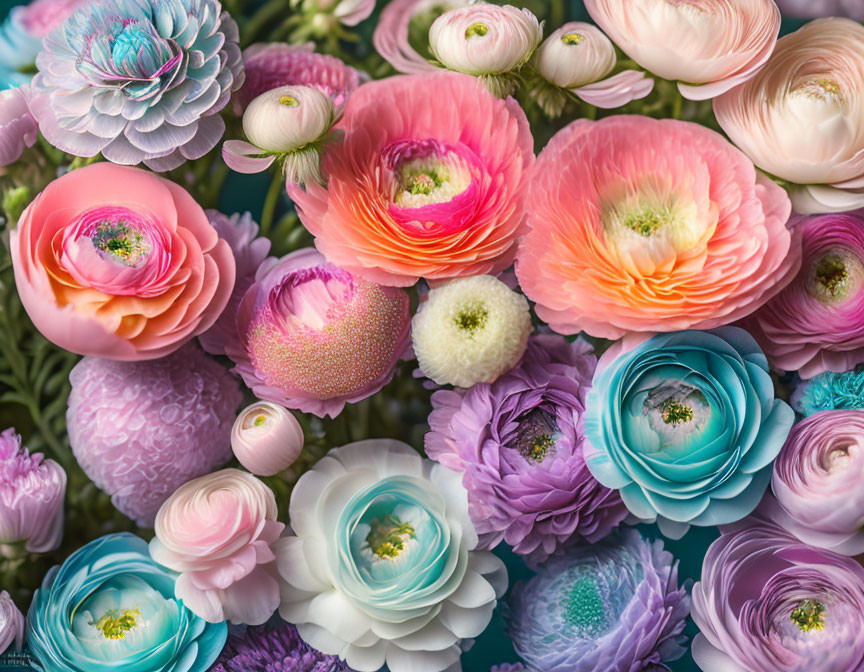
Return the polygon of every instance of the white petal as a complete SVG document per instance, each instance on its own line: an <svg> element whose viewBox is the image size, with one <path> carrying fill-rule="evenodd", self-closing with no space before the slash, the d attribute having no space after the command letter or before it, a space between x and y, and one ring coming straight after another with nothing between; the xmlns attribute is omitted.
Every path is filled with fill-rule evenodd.
<svg viewBox="0 0 864 672"><path fill-rule="evenodd" d="M461 650L455 646L442 651L428 652L410 652L391 645L387 650L386 661L390 672L443 672L459 661Z"/></svg>
<svg viewBox="0 0 864 672"><path fill-rule="evenodd" d="M490 622L495 606L494 602L488 604L481 607L470 609L463 609L450 602L446 602L442 607L440 618L442 623L456 635L460 638L466 638L477 637L483 632Z"/></svg>
<svg viewBox="0 0 864 672"><path fill-rule="evenodd" d="M338 655L346 646L346 642L340 639L327 630L314 624L303 623L297 625L298 633L303 640L313 648L328 655Z"/></svg>
<svg viewBox="0 0 864 672"><path fill-rule="evenodd" d="M700 633L694 638L691 649L694 660L703 672L748 672L746 669L740 666L731 659L728 655L716 648Z"/></svg>
<svg viewBox="0 0 864 672"><path fill-rule="evenodd" d="M280 539L273 543L272 549L276 555L277 566L280 576L294 587L307 592L320 592L325 590L329 587L312 570L304 552L304 540L297 537L288 536Z"/></svg>
<svg viewBox="0 0 864 672"><path fill-rule="evenodd" d="M448 598L456 605L463 608L469 608L481 606L496 599L496 592L488 580L476 572L468 570L458 589Z"/></svg>
<svg viewBox="0 0 864 672"><path fill-rule="evenodd" d="M349 643L353 642L367 633L370 628L370 618L354 606L340 591L330 590L322 593L312 600L309 606L308 620L327 628L337 637Z"/></svg>
<svg viewBox="0 0 864 672"><path fill-rule="evenodd" d="M389 643L379 640L374 646L366 647L350 646L347 651L345 657L346 662L350 667L358 672L377 672L384 666L386 653Z"/></svg>
<svg viewBox="0 0 864 672"><path fill-rule="evenodd" d="M410 635L394 640L394 644L408 651L435 651L445 649L457 644L459 638L451 632L436 619L420 630Z"/></svg>

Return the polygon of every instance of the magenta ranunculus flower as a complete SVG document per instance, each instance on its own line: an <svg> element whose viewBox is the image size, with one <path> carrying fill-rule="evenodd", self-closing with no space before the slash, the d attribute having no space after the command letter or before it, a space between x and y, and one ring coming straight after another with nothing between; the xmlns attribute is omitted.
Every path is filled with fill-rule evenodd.
<svg viewBox="0 0 864 672"><path fill-rule="evenodd" d="M774 463L771 487L774 497L766 497L760 508L764 515L789 531L804 543L852 556L864 553L864 410L826 410L809 416L794 426L783 448Z"/></svg>
<svg viewBox="0 0 864 672"><path fill-rule="evenodd" d="M750 524L727 532L711 545L704 560L701 581L695 584L692 593L692 617L701 631L694 640L692 650L694 659L704 672L853 672L864 668L864 568L854 560L829 551L805 545L771 522L749 519Z"/></svg>
<svg viewBox="0 0 864 672"><path fill-rule="evenodd" d="M491 548L505 540L517 553L530 555L537 562L566 546L581 541L595 542L604 537L629 514L617 492L601 485L590 473L582 456L584 401L597 361L590 346L580 339L570 344L558 335L533 336L520 365L492 384L480 383L467 390L440 390L431 397L434 410L429 418L431 431L426 436L426 452L431 458L462 474L469 498L469 510L484 547Z"/></svg>
<svg viewBox="0 0 864 672"><path fill-rule="evenodd" d="M207 356L193 343L175 353L159 360L126 363L92 357L83 358L70 373L72 388L68 403L67 420L71 447L82 469L95 484L112 496L112 503L141 526L151 526L162 503L183 483L213 470L231 458L230 434L236 410L242 399L239 383L225 368Z"/></svg>
<svg viewBox="0 0 864 672"><path fill-rule="evenodd" d="M244 49L243 56L246 77L242 88L234 95L233 106L239 116L254 98L267 91L287 85L298 85L315 87L330 96L336 109L343 108L351 94L361 84L361 77L357 70L344 64L341 60L332 56L314 52L314 42L296 45L281 43L258 43Z"/></svg>
<svg viewBox="0 0 864 672"><path fill-rule="evenodd" d="M211 224L221 238L227 242L233 252L236 268L236 274L233 291L224 310L210 329L197 338L206 352L217 355L224 355L227 344L237 341L236 322L236 315L240 302L248 289L254 282L256 272L270 251L271 241L267 238L259 235L259 226L252 218L251 213L234 214L229 217L215 210L204 211Z"/></svg>
<svg viewBox="0 0 864 672"><path fill-rule="evenodd" d="M63 532L63 506L67 482L66 473L60 465L39 453L31 454L22 446L21 437L10 427L0 434L0 545L10 547L20 543L27 552L43 553L55 550L61 543Z"/></svg>
<svg viewBox="0 0 864 672"><path fill-rule="evenodd" d="M314 249L301 249L279 259L270 259L259 268L255 281L246 293L237 312L238 342L229 346L227 353L236 364L236 370L259 398L323 417L339 415L345 403L352 403L368 397L380 390L392 377L396 363L409 347L409 299L405 290L379 286L333 265Z"/></svg>
<svg viewBox="0 0 864 672"><path fill-rule="evenodd" d="M0 91L0 167L10 165L19 159L25 148L33 146L38 136L38 124L30 111L28 101L29 89L25 86Z"/></svg>
<svg viewBox="0 0 864 672"><path fill-rule="evenodd" d="M773 366L786 371L797 371L802 378L811 378L825 371L845 372L864 361L864 209L848 213L817 216L798 222L794 229L800 233L803 244L803 263L796 279L749 318L745 324L761 344Z"/></svg>
<svg viewBox="0 0 864 672"><path fill-rule="evenodd" d="M253 475L236 469L226 469L187 482L175 491L160 508L155 521L155 536L149 546L151 556L158 563L180 574L175 585L175 595L194 613L210 623L219 623L227 620L236 624L261 625L267 621L280 605L279 583L276 578L275 556L270 545L280 537L285 525L276 520L277 506L273 491Z"/></svg>

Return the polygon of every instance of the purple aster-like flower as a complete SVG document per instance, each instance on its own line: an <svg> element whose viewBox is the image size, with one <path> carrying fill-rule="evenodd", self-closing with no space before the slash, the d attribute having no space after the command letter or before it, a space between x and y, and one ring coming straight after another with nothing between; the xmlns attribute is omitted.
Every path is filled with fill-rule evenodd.
<svg viewBox="0 0 864 672"><path fill-rule="evenodd" d="M269 253L271 242L265 237L259 236L259 227L248 212L242 214L234 214L229 217L215 210L206 210L208 219L218 233L219 237L227 241L234 255L236 267L236 277L233 291L226 307L211 329L199 336L199 341L206 352L217 355L225 355L227 345L238 341L236 322L237 309L245 293L254 282L256 272Z"/></svg>
<svg viewBox="0 0 864 672"><path fill-rule="evenodd" d="M618 493L603 486L589 473L582 454L584 401L597 361L590 346L580 339L572 343L557 335L534 335L519 366L491 384L478 384L467 390L440 390L431 397L434 409L429 418L431 431L426 436L426 454L450 468L464 473L463 482L469 494L470 514L485 546L491 548L504 540L520 553L541 561L564 546L583 540L598 542L628 515Z"/></svg>
<svg viewBox="0 0 864 672"><path fill-rule="evenodd" d="M515 586L506 615L508 630L516 650L531 672L637 672L665 669L664 662L677 659L685 653L683 630L690 605L686 589L679 587L676 562L660 541L648 541L632 528L596 544L577 547L569 555L552 557L531 580Z"/></svg>
<svg viewBox="0 0 864 672"><path fill-rule="evenodd" d="M222 653L210 672L352 672L350 668L336 656L325 655L312 648L301 639L295 626L281 621L277 626L273 624L248 628L243 636L234 635L230 636Z"/></svg>
<svg viewBox="0 0 864 672"><path fill-rule="evenodd" d="M44 40L43 49L36 61L39 72L33 80L32 109L47 140L65 152L80 156L94 156L100 152L111 162L133 165L143 162L155 170L169 170L206 154L217 145L226 127L218 113L244 81L237 25L215 0L97 0L80 9Z"/></svg>
<svg viewBox="0 0 864 672"><path fill-rule="evenodd" d="M767 520L751 519L724 534L710 546L704 561L701 580L693 587L693 618L701 632L693 641L693 657L704 672L816 672L851 672L864 669L864 569L853 559L801 543L784 530Z"/></svg>
<svg viewBox="0 0 864 672"><path fill-rule="evenodd" d="M205 354L193 343L164 358L139 362L123 362L85 356L70 373L72 388L68 403L67 420L71 448L82 469L95 484L112 496L112 501L118 509L142 526L152 526L159 507L181 484L212 471L229 460L231 455L230 436L236 410L242 399L239 383L226 369Z"/></svg>
<svg viewBox="0 0 864 672"><path fill-rule="evenodd" d="M246 78L242 87L234 97L233 107L239 116L253 99L267 91L287 85L311 86L320 90L330 97L336 110L342 110L351 93L361 84L360 74L337 58L327 55L314 53L314 43L294 45L282 43L258 43L244 49L243 56Z"/></svg>
<svg viewBox="0 0 864 672"><path fill-rule="evenodd" d="M67 482L66 473L60 465L38 453L32 454L22 446L21 437L11 427L0 433L0 545L10 547L2 550L3 554L11 551L11 545L22 543L26 551L33 553L43 553L56 549L60 544L63 532L63 505Z"/></svg>

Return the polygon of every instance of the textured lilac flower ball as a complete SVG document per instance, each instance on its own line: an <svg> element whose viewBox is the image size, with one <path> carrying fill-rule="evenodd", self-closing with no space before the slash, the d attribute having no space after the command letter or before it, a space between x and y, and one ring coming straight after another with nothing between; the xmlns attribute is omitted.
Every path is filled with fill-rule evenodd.
<svg viewBox="0 0 864 672"><path fill-rule="evenodd" d="M114 506L142 526L152 527L158 508L180 485L194 478L209 473L231 458L230 434L236 410L242 399L239 384L226 369L203 353L195 344L188 344L175 353L161 359L139 362L122 362L90 357L83 358L70 373L72 388L68 403L67 420L71 447L79 464L90 479L111 496Z"/></svg>
<svg viewBox="0 0 864 672"><path fill-rule="evenodd" d="M243 84L243 71L238 29L234 19L222 12L219 0L94 0L77 11L45 39L36 61L39 72L33 80L32 109L42 133L49 142L69 154L90 157L101 152L107 160L131 166L143 162L152 169L162 171L176 168L188 159L198 159L215 147L226 127L218 112L228 103L232 92Z"/></svg>
<svg viewBox="0 0 864 672"><path fill-rule="evenodd" d="M663 668L663 663L680 657L685 653L683 630L690 605L686 589L678 585L677 564L660 541L648 541L632 528L596 544L580 546L567 556L554 556L529 582L517 584L513 591L506 617L508 629L516 650L530 672L630 672Z"/></svg>
<svg viewBox="0 0 864 672"><path fill-rule="evenodd" d="M301 639L295 626L284 622L248 628L243 636L233 635L229 637L224 650L210 672L352 672L350 668L336 656L325 655L312 648Z"/></svg>
<svg viewBox="0 0 864 672"><path fill-rule="evenodd" d="M597 361L590 346L582 340L569 343L559 335L532 336L525 354L518 366L491 384L478 384L467 390L440 390L432 396L433 411L429 418L431 431L425 437L427 455L452 469L464 473L463 482L469 494L470 513L484 546L490 548L505 540L517 552L541 561L567 544L584 540L591 542L599 541L627 516L627 510L617 492L601 485L588 470L583 455L583 418L585 398Z"/></svg>

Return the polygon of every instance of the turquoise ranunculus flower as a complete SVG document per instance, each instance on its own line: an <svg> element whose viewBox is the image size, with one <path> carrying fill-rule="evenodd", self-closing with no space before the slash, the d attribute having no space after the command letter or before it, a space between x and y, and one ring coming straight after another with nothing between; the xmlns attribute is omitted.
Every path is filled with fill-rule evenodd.
<svg viewBox="0 0 864 672"><path fill-rule="evenodd" d="M640 519L656 520L664 533L673 537L681 536L690 525L711 526L731 523L749 515L758 504L770 480L772 462L781 449L794 421L794 412L784 401L776 400L766 358L754 339L741 328L726 327L710 331L686 331L655 336L615 358L612 351L602 359L587 399L585 459L591 472L605 486L618 489L629 510Z"/></svg>
<svg viewBox="0 0 864 672"><path fill-rule="evenodd" d="M36 593L28 615L27 639L35 660L34 669L46 672L206 672L220 654L227 637L226 623L211 624L196 616L174 597L174 576L158 566L150 557L147 543L135 536L125 533L105 536L88 544L71 555L64 564L51 570Z"/></svg>

